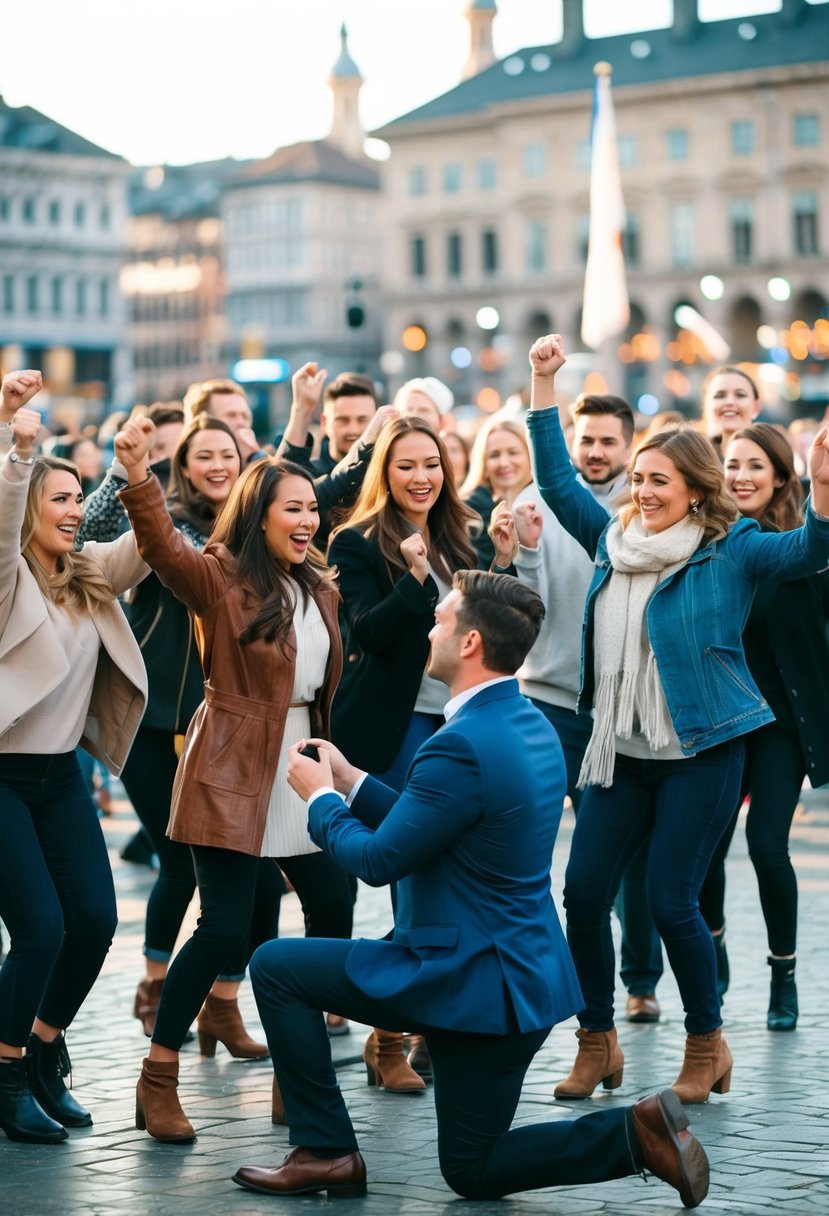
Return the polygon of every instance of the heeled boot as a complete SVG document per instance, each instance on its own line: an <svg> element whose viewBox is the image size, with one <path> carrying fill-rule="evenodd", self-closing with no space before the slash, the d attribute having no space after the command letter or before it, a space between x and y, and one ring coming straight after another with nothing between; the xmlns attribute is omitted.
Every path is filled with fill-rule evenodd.
<svg viewBox="0 0 829 1216"><path fill-rule="evenodd" d="M718 935L712 935L715 949L717 972L717 988L720 1006L722 1006L725 995L729 987L730 979L730 966L726 947L725 930L723 929Z"/></svg>
<svg viewBox="0 0 829 1216"><path fill-rule="evenodd" d="M142 979L139 984L136 993L133 1009L133 1016L142 1022L144 1035L151 1038L155 1028L156 1017L159 1005L163 983L163 979Z"/></svg>
<svg viewBox="0 0 829 1216"><path fill-rule="evenodd" d="M424 1036L420 1034L414 1034L409 1037L407 1060L409 1065L427 1084L431 1082L433 1077L433 1069L431 1056Z"/></svg>
<svg viewBox="0 0 829 1216"><path fill-rule="evenodd" d="M272 1106L271 1121L274 1126L288 1126L288 1122L279 1084L274 1074L272 1089Z"/></svg>
<svg viewBox="0 0 829 1216"><path fill-rule="evenodd" d="M217 1042L221 1042L235 1059L265 1059L270 1055L268 1045L256 1042L248 1033L245 1027L235 998L223 999L208 994L197 1021L199 1047L202 1055L209 1058L214 1057Z"/></svg>
<svg viewBox="0 0 829 1216"><path fill-rule="evenodd" d="M30 1083L33 1095L46 1114L63 1126L76 1128L91 1126L93 1122L91 1114L77 1102L67 1089L64 1079L71 1074L71 1064L63 1032L50 1042L44 1042L36 1034L31 1034L27 1046Z"/></svg>
<svg viewBox="0 0 829 1216"><path fill-rule="evenodd" d="M570 1073L566 1079L554 1088L555 1099L582 1099L590 1097L600 1082L606 1090L617 1089L622 1083L624 1064L624 1056L618 1044L616 1028L612 1027L609 1031L593 1031L582 1028L577 1029L578 1053Z"/></svg>
<svg viewBox="0 0 829 1216"><path fill-rule="evenodd" d="M425 1082L410 1066L403 1052L403 1034L374 1028L366 1041L363 1052L368 1085L381 1087L390 1092L405 1094L421 1092L426 1089Z"/></svg>
<svg viewBox="0 0 829 1216"><path fill-rule="evenodd" d="M48 1144L61 1143L67 1139L68 1133L65 1127L48 1116L32 1094L29 1079L27 1058L21 1057L0 1061L0 1126L10 1140L26 1143Z"/></svg>
<svg viewBox="0 0 829 1216"><path fill-rule="evenodd" d="M178 1061L162 1062L145 1058L136 1090L135 1126L139 1130L146 1130L152 1137L161 1142L178 1143L193 1142L196 1138L195 1131L181 1108L177 1093L179 1065Z"/></svg>
<svg viewBox="0 0 829 1216"><path fill-rule="evenodd" d="M767 1018L767 1028L772 1031L791 1031L795 1029L799 1013L797 992L795 978L796 959L780 959L769 956L767 961L771 969L771 980L770 997Z"/></svg>
<svg viewBox="0 0 829 1216"><path fill-rule="evenodd" d="M724 1094L729 1091L732 1071L733 1057L722 1034L722 1028L718 1028L707 1034L697 1035L689 1034L686 1039L685 1054L680 1074L671 1087L681 1101L686 1104L706 1102L711 1092Z"/></svg>

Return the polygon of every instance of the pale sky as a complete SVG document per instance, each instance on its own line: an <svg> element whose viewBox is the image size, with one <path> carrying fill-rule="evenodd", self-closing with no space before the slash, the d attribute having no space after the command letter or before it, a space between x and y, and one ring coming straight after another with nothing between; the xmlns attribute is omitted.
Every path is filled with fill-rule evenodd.
<svg viewBox="0 0 829 1216"><path fill-rule="evenodd" d="M456 85L468 50L467 0L0 0L0 92L11 106L30 105L91 140L137 164L182 163L225 157L263 157L282 145L326 136L331 119L331 94L325 83L339 52L339 26L346 20L351 54L365 80L360 99L365 129L375 128ZM561 32L561 0L499 0L493 31L499 59L521 47L557 42ZM667 26L671 21L672 0L584 0L588 37ZM781 0L699 0L703 21L778 10Z"/></svg>

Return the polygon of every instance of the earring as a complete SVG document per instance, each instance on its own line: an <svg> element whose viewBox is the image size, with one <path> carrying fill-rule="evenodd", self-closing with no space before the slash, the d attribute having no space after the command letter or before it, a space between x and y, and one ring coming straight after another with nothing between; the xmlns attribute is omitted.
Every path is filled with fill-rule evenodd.
<svg viewBox="0 0 829 1216"><path fill-rule="evenodd" d="M691 515L697 515L699 508L699 504L695 499L690 502Z"/></svg>

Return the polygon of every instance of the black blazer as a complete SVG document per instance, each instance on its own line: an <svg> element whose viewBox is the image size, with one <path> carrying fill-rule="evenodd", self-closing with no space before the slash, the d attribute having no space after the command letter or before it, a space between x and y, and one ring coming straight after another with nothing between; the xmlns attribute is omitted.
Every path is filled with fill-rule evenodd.
<svg viewBox="0 0 829 1216"><path fill-rule="evenodd" d="M423 585L409 572L389 571L376 540L348 527L337 534L329 549L328 562L337 567L342 600L340 613L344 639L344 671L332 705L331 738L353 764L376 773L387 769L398 754L411 719L429 653L428 635L434 623L434 613L440 590L430 574Z"/></svg>

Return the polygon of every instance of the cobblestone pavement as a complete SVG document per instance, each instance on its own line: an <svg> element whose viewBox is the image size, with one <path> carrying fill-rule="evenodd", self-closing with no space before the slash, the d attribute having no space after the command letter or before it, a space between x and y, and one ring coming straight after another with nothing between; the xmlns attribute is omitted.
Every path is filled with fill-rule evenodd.
<svg viewBox="0 0 829 1216"><path fill-rule="evenodd" d="M117 851L135 826L128 804L116 799L114 814L103 821L116 873L120 919L117 937L101 977L69 1035L77 1097L94 1112L95 1125L56 1147L16 1145L0 1136L0 1212L5 1216L75 1215L244 1216L286 1210L291 1203L307 1214L331 1203L324 1197L281 1199L253 1195L234 1186L229 1178L240 1164L277 1164L287 1151L287 1130L270 1126L270 1064L234 1062L220 1047L214 1060L202 1060L193 1044L184 1051L180 1093L199 1138L192 1146L159 1145L134 1128L134 1087L147 1044L130 1012L140 974L144 902L153 877L149 870L121 862ZM806 792L793 830L792 851L800 881L801 921L798 975L802 1017L794 1034L770 1034L765 1027L768 975L765 936L743 830L738 830L729 863L728 940L733 980L724 1011L726 1033L735 1058L731 1092L692 1110L693 1127L710 1154L713 1186L703 1211L753 1215L780 1210L791 1216L829 1214L829 1117L825 1083L829 1065L829 791ZM366 1030L353 1026L351 1034L332 1041L342 1084L369 1170L369 1196L340 1203L360 1216L514 1215L555 1212L559 1216L670 1214L681 1210L674 1191L658 1181L633 1178L595 1186L533 1192L495 1203L473 1203L456 1198L438 1174L432 1094L400 1097L368 1088L359 1055ZM682 1011L671 975L659 985L664 1017L657 1026L619 1025L626 1061L623 1089L594 1101L625 1104L671 1083L678 1071L683 1045ZM594 1103L559 1104L551 1100L554 1083L568 1072L574 1049L574 1022L556 1028L529 1072L516 1122L563 1119L585 1113ZM389 928L388 892L360 888L355 934L378 937ZM553 890L559 892L572 823L566 815L553 865ZM294 895L283 904L282 932L301 934L301 919ZM259 1028L252 995L246 984L240 999L249 1027Z"/></svg>

